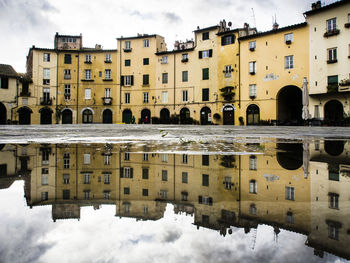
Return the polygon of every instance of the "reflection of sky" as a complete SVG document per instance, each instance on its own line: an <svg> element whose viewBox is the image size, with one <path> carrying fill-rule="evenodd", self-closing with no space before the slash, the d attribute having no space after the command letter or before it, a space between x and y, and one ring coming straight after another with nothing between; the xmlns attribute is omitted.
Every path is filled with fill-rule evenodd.
<svg viewBox="0 0 350 263"><path fill-rule="evenodd" d="M16 182L8 189L0 191L0 262L320 262L335 262L336 258L327 254L323 260L312 255L314 250L305 246L305 236L282 230L276 244L272 227L263 225L258 228L254 250L252 248L254 241L254 233L244 234L244 229L233 229L233 235L220 236L219 232L202 228L198 229L193 225L194 217L174 214L172 205L168 205L164 218L157 221L136 221L132 219L115 217L115 206L104 205L100 210L95 210L91 207L81 208L81 220L59 220L54 223L51 217L51 206L35 207L31 209L26 206L23 196L23 182Z"/></svg>

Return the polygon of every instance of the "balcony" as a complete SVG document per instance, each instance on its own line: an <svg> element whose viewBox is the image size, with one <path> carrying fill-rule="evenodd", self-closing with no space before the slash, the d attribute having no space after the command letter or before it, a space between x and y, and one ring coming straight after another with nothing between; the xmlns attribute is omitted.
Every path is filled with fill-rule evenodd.
<svg viewBox="0 0 350 263"><path fill-rule="evenodd" d="M132 48L125 48L123 49L125 53L128 53L132 51Z"/></svg>
<svg viewBox="0 0 350 263"><path fill-rule="evenodd" d="M103 81L113 81L113 79L111 78L107 78L103 79Z"/></svg>
<svg viewBox="0 0 350 263"><path fill-rule="evenodd" d="M293 42L291 40L287 40L284 42L288 45L289 45Z"/></svg>
<svg viewBox="0 0 350 263"><path fill-rule="evenodd" d="M327 89L327 93L337 93L338 91L338 83L330 83L329 85L328 83Z"/></svg>
<svg viewBox="0 0 350 263"><path fill-rule="evenodd" d="M182 58L181 62L185 63L189 61L189 59L187 58Z"/></svg>
<svg viewBox="0 0 350 263"><path fill-rule="evenodd" d="M110 97L104 97L105 98L102 98L104 106L105 105L112 105L112 98Z"/></svg>
<svg viewBox="0 0 350 263"><path fill-rule="evenodd" d="M327 64L332 64L337 63L337 59L329 59L331 60L327 60Z"/></svg>
<svg viewBox="0 0 350 263"><path fill-rule="evenodd" d="M251 47L248 49L252 52L255 51L256 48L255 47Z"/></svg>
<svg viewBox="0 0 350 263"><path fill-rule="evenodd" d="M228 86L220 89L221 92L221 96L225 99L224 100L228 102L232 101L235 95L235 92L233 90L236 88L234 87Z"/></svg>
<svg viewBox="0 0 350 263"><path fill-rule="evenodd" d="M110 60L106 60L103 62L107 63L111 63L113 62L109 59Z"/></svg>
<svg viewBox="0 0 350 263"><path fill-rule="evenodd" d="M69 74L64 74L64 79L66 80L70 80L71 79L71 75Z"/></svg>
<svg viewBox="0 0 350 263"><path fill-rule="evenodd" d="M250 99L254 100L256 97L256 95L250 95L250 97L249 95Z"/></svg>
<svg viewBox="0 0 350 263"><path fill-rule="evenodd" d="M90 60L85 60L84 63L87 64L92 64L92 61Z"/></svg>
<svg viewBox="0 0 350 263"><path fill-rule="evenodd" d="M40 105L52 105L52 99L50 98L45 98L41 97L40 100Z"/></svg>
<svg viewBox="0 0 350 263"><path fill-rule="evenodd" d="M328 38L328 37L332 36L337 35L341 32L340 31L339 29L331 29L333 30L328 30L324 33L324 37Z"/></svg>
<svg viewBox="0 0 350 263"><path fill-rule="evenodd" d="M23 90L20 92L20 96L23 97L30 97L31 95L32 94L28 91Z"/></svg>
<svg viewBox="0 0 350 263"><path fill-rule="evenodd" d="M346 28L350 28L350 23L345 23L344 26Z"/></svg>
<svg viewBox="0 0 350 263"><path fill-rule="evenodd" d="M249 74L251 75L255 75L257 73L254 71L250 71Z"/></svg>

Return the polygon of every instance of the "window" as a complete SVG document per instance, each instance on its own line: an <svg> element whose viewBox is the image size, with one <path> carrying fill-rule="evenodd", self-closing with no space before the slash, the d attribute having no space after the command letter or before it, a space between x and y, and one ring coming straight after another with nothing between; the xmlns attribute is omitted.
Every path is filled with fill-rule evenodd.
<svg viewBox="0 0 350 263"><path fill-rule="evenodd" d="M71 79L71 70L69 69L64 69L64 79Z"/></svg>
<svg viewBox="0 0 350 263"><path fill-rule="evenodd" d="M249 94L250 98L256 98L257 95L256 84L250 84L249 87Z"/></svg>
<svg viewBox="0 0 350 263"><path fill-rule="evenodd" d="M148 179L149 177L149 169L147 168L142 168L142 179Z"/></svg>
<svg viewBox="0 0 350 263"><path fill-rule="evenodd" d="M327 50L328 59L327 63L332 63L337 62L337 48L331 48Z"/></svg>
<svg viewBox="0 0 350 263"><path fill-rule="evenodd" d="M126 76L122 76L122 83L124 83L124 86L133 86L134 82L133 84L133 75L128 75Z"/></svg>
<svg viewBox="0 0 350 263"><path fill-rule="evenodd" d="M65 54L64 57L64 64L71 64L71 54Z"/></svg>
<svg viewBox="0 0 350 263"><path fill-rule="evenodd" d="M293 33L288 33L290 34L285 34L284 37L286 43L289 44L293 42Z"/></svg>
<svg viewBox="0 0 350 263"><path fill-rule="evenodd" d="M50 69L44 68L43 71L43 84L45 85L49 85L50 83Z"/></svg>
<svg viewBox="0 0 350 263"><path fill-rule="evenodd" d="M339 194L334 193L330 193L328 194L329 200L329 208L335 209L339 209Z"/></svg>
<svg viewBox="0 0 350 263"><path fill-rule="evenodd" d="M187 154L183 154L182 157L182 162L183 164L187 164L188 162L188 155Z"/></svg>
<svg viewBox="0 0 350 263"><path fill-rule="evenodd" d="M85 57L85 63L91 63L91 55L90 54L86 54Z"/></svg>
<svg viewBox="0 0 350 263"><path fill-rule="evenodd" d="M162 103L168 103L168 92L166 91L162 91Z"/></svg>
<svg viewBox="0 0 350 263"><path fill-rule="evenodd" d="M148 189L142 189L142 195L144 196L148 196Z"/></svg>
<svg viewBox="0 0 350 263"><path fill-rule="evenodd" d="M209 68L203 68L202 71L202 80L209 80Z"/></svg>
<svg viewBox="0 0 350 263"><path fill-rule="evenodd" d="M121 169L121 172L125 173L120 177L129 178L133 178L133 169L129 167L124 167L124 169Z"/></svg>
<svg viewBox="0 0 350 263"><path fill-rule="evenodd" d="M125 61L125 66L127 67L131 66L131 61L132 60L128 59L126 60Z"/></svg>
<svg viewBox="0 0 350 263"><path fill-rule="evenodd" d="M188 71L182 71L182 82L187 82L188 80Z"/></svg>
<svg viewBox="0 0 350 263"><path fill-rule="evenodd" d="M188 60L188 53L184 53L183 55L182 53L182 62L187 62Z"/></svg>
<svg viewBox="0 0 350 263"><path fill-rule="evenodd" d="M162 198L166 199L168 196L168 191L166 190L160 190L160 194Z"/></svg>
<svg viewBox="0 0 350 263"><path fill-rule="evenodd" d="M105 98L110 98L111 96L111 88L105 88Z"/></svg>
<svg viewBox="0 0 350 263"><path fill-rule="evenodd" d="M162 60L161 63L163 64L167 64L168 62L168 56L162 56Z"/></svg>
<svg viewBox="0 0 350 263"><path fill-rule="evenodd" d="M64 96L65 100L69 100L71 97L71 85L69 84L65 84L64 87Z"/></svg>
<svg viewBox="0 0 350 263"><path fill-rule="evenodd" d="M90 164L90 154L85 154L83 155L84 157L84 164Z"/></svg>
<svg viewBox="0 0 350 263"><path fill-rule="evenodd" d="M234 44L235 38L235 36L233 35L229 35L227 36L223 36L221 39L221 44L222 46Z"/></svg>
<svg viewBox="0 0 350 263"><path fill-rule="evenodd" d="M257 209L255 204L251 204L249 209L249 213L252 215L257 215Z"/></svg>
<svg viewBox="0 0 350 263"><path fill-rule="evenodd" d="M288 186L285 188L286 192L286 200L295 200L294 197L294 187L290 187Z"/></svg>
<svg viewBox="0 0 350 263"><path fill-rule="evenodd" d="M125 93L125 104L130 104L130 93Z"/></svg>
<svg viewBox="0 0 350 263"><path fill-rule="evenodd" d="M48 185L48 183L49 175L47 174L42 174L42 185Z"/></svg>
<svg viewBox="0 0 350 263"><path fill-rule="evenodd" d="M257 194L257 181L255 180L250 180L249 183L249 193L256 194Z"/></svg>
<svg viewBox="0 0 350 263"><path fill-rule="evenodd" d="M124 153L124 160L129 161L130 159L130 153Z"/></svg>
<svg viewBox="0 0 350 263"><path fill-rule="evenodd" d="M145 206L143 208L143 214L146 215L148 214L148 208L149 207Z"/></svg>
<svg viewBox="0 0 350 263"><path fill-rule="evenodd" d="M50 88L43 88L43 101L45 102L49 102L50 100Z"/></svg>
<svg viewBox="0 0 350 263"><path fill-rule="evenodd" d="M249 62L249 73L253 75L254 74L256 74L256 63L254 60L253 62Z"/></svg>
<svg viewBox="0 0 350 263"><path fill-rule="evenodd" d="M85 100L90 100L91 98L91 89L89 88L85 88Z"/></svg>
<svg viewBox="0 0 350 263"><path fill-rule="evenodd" d="M209 32L203 32L202 35L202 40L208 40L209 38Z"/></svg>
<svg viewBox="0 0 350 263"><path fill-rule="evenodd" d="M69 169L70 167L70 154L68 153L64 153L63 156L63 168L65 169Z"/></svg>
<svg viewBox="0 0 350 263"><path fill-rule="evenodd" d="M149 85L149 76L150 75L147 74L143 75L143 85Z"/></svg>
<svg viewBox="0 0 350 263"><path fill-rule="evenodd" d="M186 183L187 185L188 181L188 173L186 172L182 172L182 183Z"/></svg>
<svg viewBox="0 0 350 263"><path fill-rule="evenodd" d="M181 192L181 201L188 201L188 192Z"/></svg>
<svg viewBox="0 0 350 263"><path fill-rule="evenodd" d="M234 71L232 69L232 65L226 65L225 68L224 72L225 74L226 79L227 78L231 77L232 73L230 72Z"/></svg>
<svg viewBox="0 0 350 263"><path fill-rule="evenodd" d="M126 50L130 50L131 48L131 41L125 41L125 48Z"/></svg>
<svg viewBox="0 0 350 263"><path fill-rule="evenodd" d="M148 92L144 92L143 95L143 103L149 103L149 93Z"/></svg>
<svg viewBox="0 0 350 263"><path fill-rule="evenodd" d="M48 200L48 192L41 192L41 200L44 201Z"/></svg>
<svg viewBox="0 0 350 263"><path fill-rule="evenodd" d="M69 184L70 180L70 175L68 174L63 174L63 184Z"/></svg>
<svg viewBox="0 0 350 263"><path fill-rule="evenodd" d="M85 70L85 80L91 80L91 70Z"/></svg>
<svg viewBox="0 0 350 263"><path fill-rule="evenodd" d="M199 51L199 57L200 59L205 58L213 57L212 56L212 49L209 50Z"/></svg>
<svg viewBox="0 0 350 263"><path fill-rule="evenodd" d="M333 224L329 223L328 226L328 237L335 240L339 240L339 230L340 226L339 222L338 224Z"/></svg>
<svg viewBox="0 0 350 263"><path fill-rule="evenodd" d="M294 67L293 60L293 56L285 56L285 69L293 69Z"/></svg>
<svg viewBox="0 0 350 263"><path fill-rule="evenodd" d="M249 47L250 51L252 51L256 49L256 41L252 41L250 42L249 43Z"/></svg>
<svg viewBox="0 0 350 263"><path fill-rule="evenodd" d="M111 79L111 70L110 69L106 69L105 72L105 79Z"/></svg>
<svg viewBox="0 0 350 263"><path fill-rule="evenodd" d="M105 62L111 62L111 54L106 54L105 57Z"/></svg>
<svg viewBox="0 0 350 263"><path fill-rule="evenodd" d="M334 75L332 76L328 76L327 81L328 82L328 86L327 88L329 92L333 92L338 90L338 75Z"/></svg>
<svg viewBox="0 0 350 263"><path fill-rule="evenodd" d="M104 174L104 184L110 184L110 174Z"/></svg>
<svg viewBox="0 0 350 263"><path fill-rule="evenodd" d="M109 200L110 198L110 191L104 191L104 198L105 200Z"/></svg>
<svg viewBox="0 0 350 263"><path fill-rule="evenodd" d="M0 88L3 89L8 89L8 84L9 82L7 77L0 77Z"/></svg>
<svg viewBox="0 0 350 263"><path fill-rule="evenodd" d="M162 162L168 162L168 154L161 154L161 158Z"/></svg>
<svg viewBox="0 0 350 263"><path fill-rule="evenodd" d="M85 200L89 200L90 198L90 190L85 190L83 191L84 197Z"/></svg>
<svg viewBox="0 0 350 263"><path fill-rule="evenodd" d="M149 65L149 58L143 58L143 65Z"/></svg>
<svg viewBox="0 0 350 263"><path fill-rule="evenodd" d="M50 53L44 53L43 60L45 62L50 62Z"/></svg>
<svg viewBox="0 0 350 263"><path fill-rule="evenodd" d="M149 47L149 39L145 39L144 42L144 46L145 48Z"/></svg>
<svg viewBox="0 0 350 263"><path fill-rule="evenodd" d="M255 156L250 156L249 159L249 169L252 170L257 170L257 157Z"/></svg>
<svg viewBox="0 0 350 263"><path fill-rule="evenodd" d="M149 159L149 154L148 153L144 153L143 156L143 161L148 161Z"/></svg>
<svg viewBox="0 0 350 263"><path fill-rule="evenodd" d="M202 155L202 165L205 166L209 166L209 155Z"/></svg>
<svg viewBox="0 0 350 263"><path fill-rule="evenodd" d="M209 175L207 174L202 174L202 185L205 186L209 186Z"/></svg>
<svg viewBox="0 0 350 263"><path fill-rule="evenodd" d="M187 102L188 100L188 91L187 90L183 90L182 93L182 100L183 102Z"/></svg>
<svg viewBox="0 0 350 263"><path fill-rule="evenodd" d="M104 155L104 165L110 165L111 161L111 155Z"/></svg>
<svg viewBox="0 0 350 263"><path fill-rule="evenodd" d="M333 18L326 21L327 31L328 32L332 32L336 30L337 28L336 22L336 18Z"/></svg>
<svg viewBox="0 0 350 263"><path fill-rule="evenodd" d="M203 89L202 90L202 101L209 101L209 88L205 88Z"/></svg>
<svg viewBox="0 0 350 263"><path fill-rule="evenodd" d="M84 184L90 184L90 174L86 173L87 174L84 174L83 180Z"/></svg>
<svg viewBox="0 0 350 263"><path fill-rule="evenodd" d="M129 195L130 193L130 188L128 187L124 187L124 195Z"/></svg>
<svg viewBox="0 0 350 263"><path fill-rule="evenodd" d="M162 83L164 84L168 83L168 73L162 73Z"/></svg>

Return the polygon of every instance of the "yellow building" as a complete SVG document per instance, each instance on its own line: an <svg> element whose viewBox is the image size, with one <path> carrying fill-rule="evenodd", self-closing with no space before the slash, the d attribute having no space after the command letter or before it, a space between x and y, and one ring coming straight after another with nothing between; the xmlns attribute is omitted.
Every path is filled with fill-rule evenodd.
<svg viewBox="0 0 350 263"><path fill-rule="evenodd" d="M302 117L302 92L303 78L308 76L309 69L308 48L308 44L309 32L307 24L303 23L282 28L278 28L278 24L275 23L273 30L252 35L240 38L240 65L241 115L246 125L251 125L271 123L284 124L300 124Z"/></svg>

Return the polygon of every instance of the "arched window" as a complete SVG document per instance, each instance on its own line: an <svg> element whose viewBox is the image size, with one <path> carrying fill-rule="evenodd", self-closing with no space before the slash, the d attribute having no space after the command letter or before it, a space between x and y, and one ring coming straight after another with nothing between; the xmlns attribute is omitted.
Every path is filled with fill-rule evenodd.
<svg viewBox="0 0 350 263"><path fill-rule="evenodd" d="M248 106L246 114L247 114L246 118L247 122L247 125L258 125L260 122L260 110L258 106L254 104Z"/></svg>
<svg viewBox="0 0 350 263"><path fill-rule="evenodd" d="M255 180L250 180L249 183L249 191L250 193L257 194L257 181Z"/></svg>
<svg viewBox="0 0 350 263"><path fill-rule="evenodd" d="M86 108L83 112L83 123L92 123L93 121L93 114L91 110L87 109Z"/></svg>

